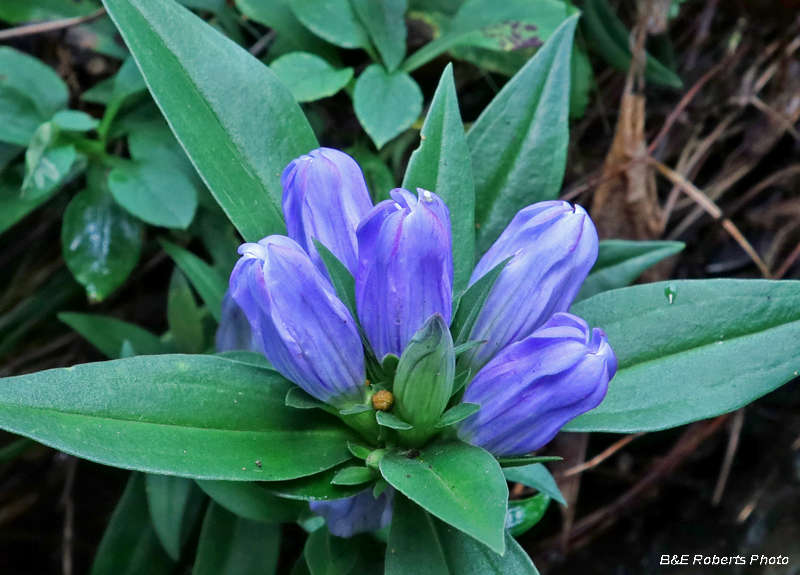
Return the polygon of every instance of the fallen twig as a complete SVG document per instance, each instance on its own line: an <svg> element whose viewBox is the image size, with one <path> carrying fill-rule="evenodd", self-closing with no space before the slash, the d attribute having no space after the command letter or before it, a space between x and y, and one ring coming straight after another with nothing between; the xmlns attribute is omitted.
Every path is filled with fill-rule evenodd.
<svg viewBox="0 0 800 575"><path fill-rule="evenodd" d="M36 34L54 31L90 22L103 16L107 13L104 7L88 15L84 16L29 24L5 30L0 31L0 41Z"/></svg>

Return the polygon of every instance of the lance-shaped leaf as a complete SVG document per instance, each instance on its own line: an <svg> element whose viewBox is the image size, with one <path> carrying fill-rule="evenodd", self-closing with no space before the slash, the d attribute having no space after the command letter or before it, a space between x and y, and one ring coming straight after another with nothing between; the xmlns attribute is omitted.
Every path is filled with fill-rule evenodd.
<svg viewBox="0 0 800 575"><path fill-rule="evenodd" d="M505 468L503 472L507 480L511 482L516 482L535 489L547 495L564 506L568 505L560 491L554 478L543 464L539 463L533 464L519 467Z"/></svg>
<svg viewBox="0 0 800 575"><path fill-rule="evenodd" d="M605 329L610 344L617 354L619 369L610 383L607 397L598 407L568 424L564 429L572 431L603 431L627 433L665 429L739 409L800 374L800 282L756 280L687 280L648 284L601 293L574 306L573 311L593 325Z"/></svg>
<svg viewBox="0 0 800 575"><path fill-rule="evenodd" d="M307 511L307 506L302 503L273 495L260 485L254 482L201 480L196 481L202 490L218 504L233 513L246 519L271 523L297 520L303 512Z"/></svg>
<svg viewBox="0 0 800 575"><path fill-rule="evenodd" d="M206 498L203 493L192 480L179 477L151 474L146 474L145 479L148 506L151 520L161 543L172 559L176 561L180 559L181 551L201 516Z"/></svg>
<svg viewBox="0 0 800 575"><path fill-rule="evenodd" d="M58 314L58 319L72 328L108 357L112 359L119 359L123 343L127 340L138 355L153 355L165 353L166 347L157 336L145 329L138 326L115 318L80 313L65 312Z"/></svg>
<svg viewBox="0 0 800 575"><path fill-rule="evenodd" d="M439 520L400 494L395 499L393 520L386 555L386 575L406 575L410 573L419 575L539 575L528 555L509 534L505 534L506 551L503 555L499 555L481 543Z"/></svg>
<svg viewBox="0 0 800 575"><path fill-rule="evenodd" d="M603 240L599 244L599 251L597 260L589 275L583 284L576 298L576 302L583 300L602 292L627 286L634 282L644 271L666 258L682 251L685 246L684 242L655 241Z"/></svg>
<svg viewBox="0 0 800 575"><path fill-rule="evenodd" d="M285 396L292 384L274 371L218 357L194 355L165 355L138 357L76 366L3 379L0 385L0 427L80 457L118 467L202 479L251 480L286 480L322 471L351 458L346 442L354 438L338 421L324 413L296 410L285 406Z"/></svg>
<svg viewBox="0 0 800 575"><path fill-rule="evenodd" d="M132 53L155 99L178 139L217 200L247 241L256 241L272 233L282 233L285 229L282 216L280 173L292 159L317 147L316 139L302 112L289 91L270 70L246 51L184 8L169 0L106 0L105 5Z"/></svg>
<svg viewBox="0 0 800 575"><path fill-rule="evenodd" d="M124 492L116 507L98 548L90 574L95 575L145 573L152 575L168 575L174 572L174 564L162 547L148 514L144 475L135 472L130 477Z"/></svg>
<svg viewBox="0 0 800 575"><path fill-rule="evenodd" d="M474 265L474 245L475 241L474 214L475 198L471 162L455 89L452 65L448 64L441 78L421 131L422 140L419 147L411 156L402 187L412 191L421 188L434 192L441 198L449 208L452 239L454 274L454 291L457 293L466 288Z"/></svg>
<svg viewBox="0 0 800 575"><path fill-rule="evenodd" d="M499 50L496 37L499 29L516 25L519 29L516 36L528 36L514 47L519 48L540 45L542 41L549 37L571 12L571 8L565 3L554 0L539 0L532 2L525 0L505 0L498 2L491 0L469 0L461 6L447 30L437 38L424 46L409 57L402 68L410 72L425 64L440 54L456 46L479 46Z"/></svg>
<svg viewBox="0 0 800 575"><path fill-rule="evenodd" d="M221 316L222 302L225 292L228 286L219 273L214 270L210 265L192 253L165 240L160 240L161 245L187 277L203 300L212 316L219 322Z"/></svg>
<svg viewBox="0 0 800 575"><path fill-rule="evenodd" d="M486 545L494 552L502 554L505 549L504 530L503 526L507 509L508 491L501 469L494 458L487 452L474 446L459 442L434 443L418 453L395 450L387 452L380 462L380 470L385 480L407 497L435 516Z"/></svg>
<svg viewBox="0 0 800 575"><path fill-rule="evenodd" d="M192 575L233 575L270 574L274 573L278 562L281 532L280 526L245 519L231 513L213 502L208 508L204 519L194 567L192 571Z"/></svg>
<svg viewBox="0 0 800 575"><path fill-rule="evenodd" d="M504 87L482 113L467 135L472 161L476 198L477 254L484 253L521 208L537 202L556 198L560 190L566 163L568 132L570 62L577 15L562 23L545 45Z"/></svg>

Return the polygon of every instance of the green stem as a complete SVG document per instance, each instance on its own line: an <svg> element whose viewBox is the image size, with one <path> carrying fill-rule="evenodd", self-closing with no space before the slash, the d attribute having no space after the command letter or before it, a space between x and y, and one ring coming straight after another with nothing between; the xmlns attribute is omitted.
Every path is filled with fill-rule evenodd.
<svg viewBox="0 0 800 575"><path fill-rule="evenodd" d="M375 418L375 410L370 410L354 414L348 415L338 415L342 420L345 423L353 429L357 431L372 445L377 445L380 432L380 427Z"/></svg>

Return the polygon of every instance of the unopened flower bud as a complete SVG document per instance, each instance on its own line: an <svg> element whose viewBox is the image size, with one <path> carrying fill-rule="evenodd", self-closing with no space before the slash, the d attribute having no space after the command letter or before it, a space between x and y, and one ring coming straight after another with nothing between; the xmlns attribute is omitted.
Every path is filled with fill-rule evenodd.
<svg viewBox="0 0 800 575"><path fill-rule="evenodd" d="M412 424L415 428L405 433L420 442L426 439L446 407L452 394L455 371L455 356L453 342L449 329L440 314L436 314L427 320L409 342L400 359L394 381L394 392L396 399L395 413L404 421Z"/></svg>
<svg viewBox="0 0 800 575"><path fill-rule="evenodd" d="M274 235L255 243L243 244L239 250L242 255L231 276L230 286L231 294L247 316L254 334L260 341L265 356L279 372L316 398L340 408L363 402L365 394L365 369L362 346L355 322L347 307L338 299L330 282L312 263L307 254L290 238Z"/></svg>
<svg viewBox="0 0 800 575"><path fill-rule="evenodd" d="M494 244L478 263L470 280L471 285L507 258L512 257L498 277L477 319L469 339L488 341L466 352L461 361L475 373L508 344L522 340L544 324L555 313L568 311L583 282L596 261L598 250L598 237L593 223L584 209L561 201L548 201L531 205L519 212Z"/></svg>
<svg viewBox="0 0 800 575"><path fill-rule="evenodd" d="M326 247L355 275L358 266L356 229L362 218L373 207L362 172L355 160L343 152L328 148L319 148L292 161L283 172L281 179L283 190L282 204L289 237L297 242L310 256L315 265L327 276L327 271L313 242L314 238Z"/></svg>
<svg viewBox="0 0 800 575"><path fill-rule="evenodd" d="M567 422L599 405L605 396L609 382L616 372L617 361L604 332L599 329L590 330L586 322L576 316L560 312L530 336L505 348L479 372L466 390L463 401L480 405L480 410L460 424L458 435L462 440L482 447L497 456L527 454L547 444Z"/></svg>
<svg viewBox="0 0 800 575"><path fill-rule="evenodd" d="M359 268L356 277L356 299L359 318L377 358L381 360L389 353L401 356L407 343L427 319L436 313L440 313L447 325L451 322L453 269L449 212L442 200L430 191L418 189L419 198L403 188L391 191L392 199L381 202L367 214L358 229Z"/></svg>

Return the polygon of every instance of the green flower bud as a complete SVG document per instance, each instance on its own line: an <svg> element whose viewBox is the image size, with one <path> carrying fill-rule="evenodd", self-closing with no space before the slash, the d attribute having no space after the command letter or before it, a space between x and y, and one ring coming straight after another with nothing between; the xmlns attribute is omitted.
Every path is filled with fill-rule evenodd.
<svg viewBox="0 0 800 575"><path fill-rule="evenodd" d="M394 413L403 420L412 425L413 429L400 433L413 445L423 444L434 432L436 423L446 407L452 394L455 371L455 357L453 341L448 327L440 314L435 314L429 318L410 340L399 361L394 383Z"/></svg>

